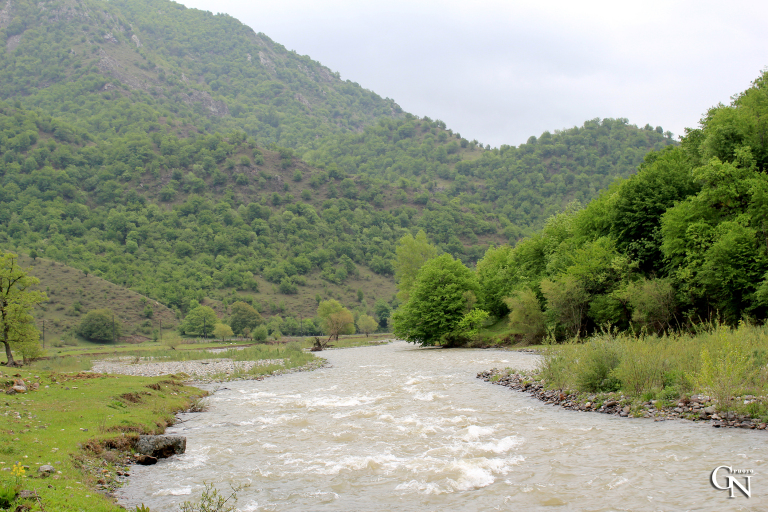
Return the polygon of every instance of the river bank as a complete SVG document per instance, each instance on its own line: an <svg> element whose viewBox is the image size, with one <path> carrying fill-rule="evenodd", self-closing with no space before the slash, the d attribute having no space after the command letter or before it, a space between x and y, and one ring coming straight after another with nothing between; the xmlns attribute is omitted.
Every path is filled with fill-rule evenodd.
<svg viewBox="0 0 768 512"><path fill-rule="evenodd" d="M729 427L749 429L766 430L766 423L743 414L738 414L731 412L718 412L717 401L706 395L693 395L672 400L653 399L647 401L615 392L605 393L579 393L571 390L555 389L547 389L546 382L531 374L515 372L494 368L477 374L477 378L518 391L526 393L545 403L571 410L600 413L624 417L651 418L655 421L676 420L676 419L710 423L714 427ZM750 395L735 398L745 405L759 402L760 398Z"/></svg>
<svg viewBox="0 0 768 512"><path fill-rule="evenodd" d="M139 377L85 373L62 373L21 368L5 368L0 371L0 383L4 392L0 406L0 488L11 495L19 493L14 499L12 510L21 505L23 510L116 512L123 509L113 502L112 492L125 482L132 471L129 454L139 434L162 434L168 426L175 423L176 413L191 409L207 392L184 384L179 376Z"/></svg>
<svg viewBox="0 0 768 512"><path fill-rule="evenodd" d="M24 368L0 369L0 383L4 399L0 405L0 499L6 494L12 497L13 506L26 506L31 511L43 510L112 512L125 509L114 502L114 492L128 481L136 460L132 457L139 435L163 435L167 427L177 422L177 413L205 408L201 400L210 393L197 387L212 383L248 380L262 380L266 377L314 370L325 365L325 360L320 358L293 357L292 351L283 351L284 358L237 361L227 358L200 359L177 361L158 361L134 356L94 362L90 371L66 372Z"/></svg>

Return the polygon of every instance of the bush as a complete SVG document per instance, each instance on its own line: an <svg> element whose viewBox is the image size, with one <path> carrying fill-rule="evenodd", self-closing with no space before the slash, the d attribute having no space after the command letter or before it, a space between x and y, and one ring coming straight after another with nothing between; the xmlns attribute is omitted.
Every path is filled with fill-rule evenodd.
<svg viewBox="0 0 768 512"><path fill-rule="evenodd" d="M590 392L604 392L617 391L620 387L621 382L616 378L614 371L621 361L620 352L616 343L601 339L594 339L584 345L577 368L576 379L577 388L581 391Z"/></svg>
<svg viewBox="0 0 768 512"><path fill-rule="evenodd" d="M121 324L112 311L108 309L99 309L88 312L79 325L76 332L85 338L94 341L106 342L115 340L120 336L122 329Z"/></svg>
<svg viewBox="0 0 768 512"><path fill-rule="evenodd" d="M509 317L510 326L523 336L524 342L528 344L540 342L545 334L546 330L545 316L542 310L537 296L531 289L525 289L517 292L511 297L504 300L504 302L510 309Z"/></svg>
<svg viewBox="0 0 768 512"><path fill-rule="evenodd" d="M258 326L254 329L252 334L254 341L261 342L266 342L268 335L268 330L266 326L262 324Z"/></svg>

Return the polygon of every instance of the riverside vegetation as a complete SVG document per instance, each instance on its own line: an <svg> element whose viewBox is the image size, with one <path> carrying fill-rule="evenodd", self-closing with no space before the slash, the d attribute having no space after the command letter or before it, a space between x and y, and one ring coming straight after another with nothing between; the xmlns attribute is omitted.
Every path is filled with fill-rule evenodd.
<svg viewBox="0 0 768 512"><path fill-rule="evenodd" d="M521 372L511 369L483 372L477 377L530 393L542 401L578 410L660 419L712 420L715 427L736 427L765 430L768 419L768 334L766 328L743 324L733 329L723 325L713 326L695 334L684 333L631 335L627 333L605 332L594 336L582 344L573 342L542 348L543 362L537 372Z"/></svg>

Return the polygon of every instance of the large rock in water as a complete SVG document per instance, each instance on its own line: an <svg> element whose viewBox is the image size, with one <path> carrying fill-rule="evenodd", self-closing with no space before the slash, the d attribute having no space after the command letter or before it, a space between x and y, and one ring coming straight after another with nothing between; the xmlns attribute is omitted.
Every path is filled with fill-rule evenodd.
<svg viewBox="0 0 768 512"><path fill-rule="evenodd" d="M174 435L140 435L136 447L136 451L144 455L158 458L166 458L176 454L181 454L185 452L186 448L186 437Z"/></svg>

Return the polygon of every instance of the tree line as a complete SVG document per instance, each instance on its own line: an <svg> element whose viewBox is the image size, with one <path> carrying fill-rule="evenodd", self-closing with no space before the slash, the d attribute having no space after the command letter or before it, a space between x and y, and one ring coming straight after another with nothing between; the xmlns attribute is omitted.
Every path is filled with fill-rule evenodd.
<svg viewBox="0 0 768 512"><path fill-rule="evenodd" d="M412 284L400 281L400 291L411 289L407 303L394 315L396 333L421 344L450 343L454 339L466 339L472 319L487 315L497 319L507 317L520 336L535 342L548 335L556 339L585 336L603 328L655 332L689 328L711 320L733 325L742 321L763 322L768 308L768 148L766 116L768 101L768 73L763 73L728 105L720 104L708 110L697 129L688 129L679 146L672 146L647 154L635 175L617 182L584 207L575 201L565 211L549 218L542 229L519 243L490 248L478 263L474 272L445 255L424 261ZM397 250L414 253L412 240L406 239ZM432 324L419 319L430 314ZM429 288L428 282L446 283ZM396 274L403 264L399 259ZM422 237L422 249L428 242Z"/></svg>

